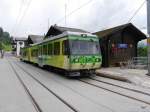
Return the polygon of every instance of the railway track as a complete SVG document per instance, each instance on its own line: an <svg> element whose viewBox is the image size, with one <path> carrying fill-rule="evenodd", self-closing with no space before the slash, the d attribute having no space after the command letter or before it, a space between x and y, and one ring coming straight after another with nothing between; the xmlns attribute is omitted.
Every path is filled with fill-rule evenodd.
<svg viewBox="0 0 150 112"><path fill-rule="evenodd" d="M75 93L76 93L81 96L96 104L96 105L103 106L108 109L112 111L110 108L104 105L100 105L96 102L95 102L89 98L81 94L75 90L64 84L56 80L55 81L60 84L69 89ZM38 81L41 85L42 84L42 86L43 86L47 89L49 90L49 88L45 86L45 85L41 83L41 81L40 81L33 76L32 75L31 73L26 70L21 66L19 64L15 63L15 64L25 72L31 77ZM76 111L74 112L80 112L75 109L76 108L71 107L72 108ZM71 104L69 104L66 102L69 106Z"/></svg>
<svg viewBox="0 0 150 112"><path fill-rule="evenodd" d="M89 81L86 80L80 79L78 80L89 85L102 89L116 94L129 98L133 100L135 100L146 104L150 105L150 100L149 102L136 97L125 94L122 93L108 88L106 87L101 86L96 84L93 83L95 82L92 83L88 80ZM116 89L120 88L126 90L130 91L135 92L136 95L138 93L139 94L139 92L138 91L134 91L134 90L128 88L124 88L120 86L112 84L111 84L101 81L91 78L88 78L91 79L93 81L99 82L102 83L116 87L118 87ZM140 94L145 95L149 97L150 97L150 95L148 94L147 94L140 92L141 93Z"/></svg>
<svg viewBox="0 0 150 112"><path fill-rule="evenodd" d="M146 101L136 97L137 96L128 95L124 93L119 92L111 89L106 88L102 86L90 83L90 81L86 80L79 79L78 81L82 82L95 87L102 89L106 91L107 91L120 95L131 99L137 101L150 105L150 101ZM99 79L89 78L91 80L102 83L113 86L114 88L115 86L117 90L118 88L123 89L128 91L126 92L130 91L134 92L135 94L139 93L138 94L144 95L149 97L150 95L150 94L140 91L128 88L124 87L111 83L103 81L97 80ZM28 73L33 77L29 72ZM26 70L23 71L28 72ZM23 67L22 69L24 69Z"/></svg>
<svg viewBox="0 0 150 112"><path fill-rule="evenodd" d="M116 87L124 89L135 92L140 93L144 95L150 96L150 93L144 92L136 89L132 89L127 87L122 86L112 83L105 81L100 80L95 78L90 77L89 79L99 82L107 84L112 86L116 86Z"/></svg>
<svg viewBox="0 0 150 112"><path fill-rule="evenodd" d="M31 74L18 64L16 63L15 63L18 67L24 71L24 72L38 83L49 92L52 94L63 103L68 107L74 112L80 112L76 109L66 101L54 92L46 86L39 80L33 76L31 75L33 74ZM43 111L39 111L37 112L41 112ZM14 68L13 68L14 70L16 69ZM18 74L17 76L19 76ZM17 73L17 72L16 71L16 73ZM21 79L21 78L20 77L20 79ZM23 81L22 80L22 82L23 82ZM31 94L31 93L30 92L30 94ZM38 105L38 107L39 107L39 106Z"/></svg>
<svg viewBox="0 0 150 112"><path fill-rule="evenodd" d="M118 92L104 87L102 86L97 85L92 83L88 80L85 80L79 79L79 81L92 86L102 89L106 91L107 91L117 94L121 96L123 96L130 99L140 102L145 104L150 105L150 102L147 100L143 100L136 97L136 94L134 98L134 96L127 95L123 93ZM90 80L98 82L108 84L106 85L110 85L116 87L116 89L120 88L126 90L134 92L140 94L148 96L150 96L147 92L145 95L145 92L143 92L136 90L124 87L122 87L122 86L107 82L103 81L100 81L97 79L90 78ZM28 76L30 74L31 77L34 78L36 77L33 77L31 73L29 72L24 68L18 64L16 63L18 65L23 68L20 69L25 69L22 71L28 72Z"/></svg>
<svg viewBox="0 0 150 112"><path fill-rule="evenodd" d="M8 61L16 76L23 87L25 91L28 96L34 107L37 112L43 112L39 105L35 99L32 95L27 87L24 83L20 76L19 75L16 70L11 63L11 62Z"/></svg>

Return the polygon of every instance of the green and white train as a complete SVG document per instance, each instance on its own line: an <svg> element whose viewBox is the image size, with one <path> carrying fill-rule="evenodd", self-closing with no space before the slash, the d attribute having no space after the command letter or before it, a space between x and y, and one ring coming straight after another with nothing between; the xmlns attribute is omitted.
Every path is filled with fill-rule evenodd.
<svg viewBox="0 0 150 112"><path fill-rule="evenodd" d="M42 41L38 43L34 44L30 45L32 46L22 48L21 51L21 60L26 61L37 64L42 67L44 66L48 66L48 67L61 70L65 72L67 76L75 76L90 75L94 73L96 69L100 68L102 62L102 58L100 49L99 40L97 36L89 33L69 32L65 32L59 35L53 37L49 37L49 38Z"/></svg>

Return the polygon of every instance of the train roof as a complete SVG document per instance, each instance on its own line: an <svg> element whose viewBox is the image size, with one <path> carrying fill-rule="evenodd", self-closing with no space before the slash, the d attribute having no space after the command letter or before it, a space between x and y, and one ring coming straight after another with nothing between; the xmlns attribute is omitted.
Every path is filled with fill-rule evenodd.
<svg viewBox="0 0 150 112"><path fill-rule="evenodd" d="M40 44L44 42L46 42L52 40L63 38L64 36L73 35L79 36L83 35L92 36L90 37L95 37L96 39L97 36L93 34L89 33L73 32L67 31L63 32L62 34L55 36L49 38L37 43L33 44L31 44L31 46Z"/></svg>
<svg viewBox="0 0 150 112"><path fill-rule="evenodd" d="M51 26L45 36L45 38L49 38L51 36L55 36L63 33L64 32L68 31L71 32L75 32L86 33L90 33L86 31L81 29L75 28L65 27L59 26L55 24L54 26Z"/></svg>

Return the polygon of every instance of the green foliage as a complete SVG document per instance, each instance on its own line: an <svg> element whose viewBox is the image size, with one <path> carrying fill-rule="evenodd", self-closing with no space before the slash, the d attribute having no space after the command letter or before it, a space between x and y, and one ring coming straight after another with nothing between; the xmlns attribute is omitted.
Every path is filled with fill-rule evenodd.
<svg viewBox="0 0 150 112"><path fill-rule="evenodd" d="M3 37L6 38L10 38L10 36L8 32L3 32Z"/></svg>
<svg viewBox="0 0 150 112"><path fill-rule="evenodd" d="M9 33L7 32L3 32L2 36L0 37L0 41L4 43L4 44L8 44L7 45L11 43L11 39Z"/></svg>
<svg viewBox="0 0 150 112"><path fill-rule="evenodd" d="M7 44L7 45L2 43L1 41L0 44L0 50L2 50L2 49L6 51L11 51L12 49L12 45L11 44Z"/></svg>
<svg viewBox="0 0 150 112"><path fill-rule="evenodd" d="M12 51L12 45L10 44L8 45L4 45L4 50L7 51Z"/></svg>
<svg viewBox="0 0 150 112"><path fill-rule="evenodd" d="M2 28L0 26L0 49L5 49L3 50L10 51L12 49L11 46L11 41L10 34L8 32L4 32Z"/></svg>
<svg viewBox="0 0 150 112"><path fill-rule="evenodd" d="M147 51L148 47L146 46L141 46L143 47L138 47L137 53L138 55L138 57L147 57Z"/></svg>
<svg viewBox="0 0 150 112"><path fill-rule="evenodd" d="M3 30L0 26L0 38L3 34Z"/></svg>
<svg viewBox="0 0 150 112"><path fill-rule="evenodd" d="M0 50L4 49L4 46L2 42L0 40Z"/></svg>

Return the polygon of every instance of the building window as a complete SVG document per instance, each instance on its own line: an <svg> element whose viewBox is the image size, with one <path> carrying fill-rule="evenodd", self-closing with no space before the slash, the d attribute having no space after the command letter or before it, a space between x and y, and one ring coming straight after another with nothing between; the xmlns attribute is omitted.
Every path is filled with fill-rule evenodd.
<svg viewBox="0 0 150 112"><path fill-rule="evenodd" d="M19 43L21 47L23 44L24 43L20 41Z"/></svg>
<svg viewBox="0 0 150 112"><path fill-rule="evenodd" d="M59 42L55 42L54 45L54 55L59 55L60 53L60 43Z"/></svg>

